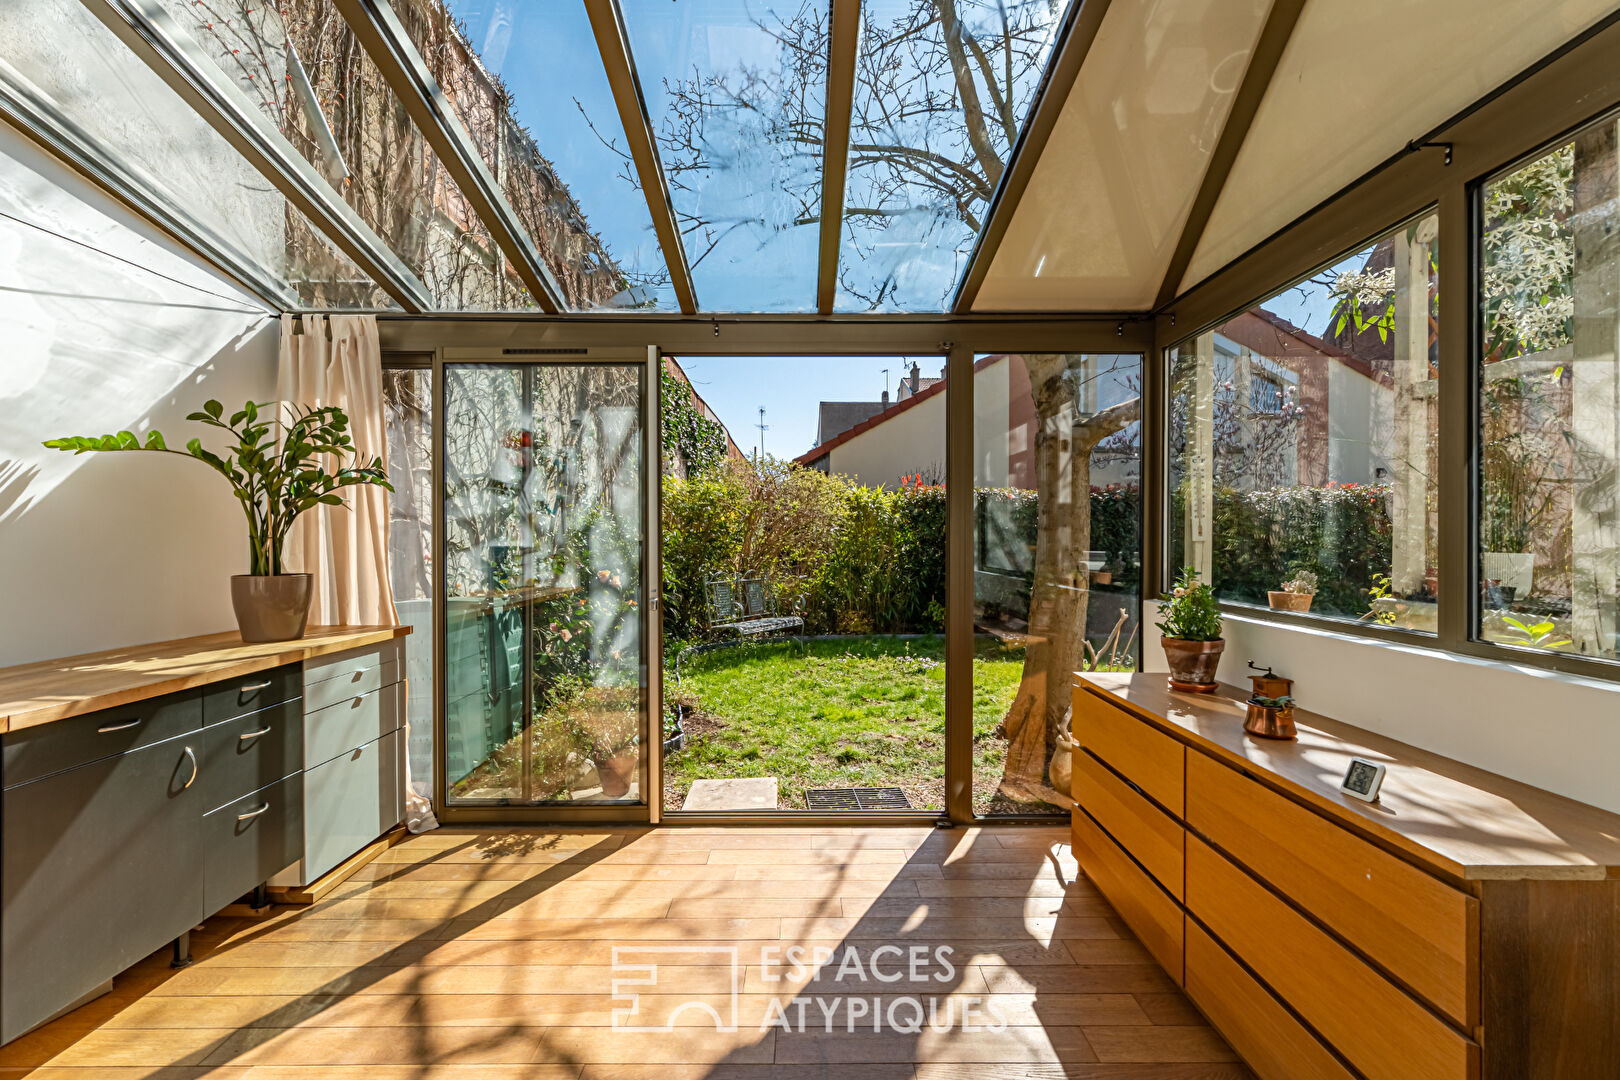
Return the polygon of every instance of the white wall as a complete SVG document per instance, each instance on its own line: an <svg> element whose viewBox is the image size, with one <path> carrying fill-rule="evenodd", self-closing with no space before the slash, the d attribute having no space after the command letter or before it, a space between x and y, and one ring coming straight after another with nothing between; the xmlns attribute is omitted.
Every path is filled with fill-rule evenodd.
<svg viewBox="0 0 1620 1080"><path fill-rule="evenodd" d="M1228 615L1224 622L1225 645L1218 676L1221 681L1245 688L1248 659L1294 679L1294 696L1304 708L1592 805L1620 813L1620 685L1491 660L1484 660ZM1147 640L1143 653L1143 669L1156 672L1168 670L1154 624L1158 605L1149 602L1143 621Z"/></svg>
<svg viewBox="0 0 1620 1080"><path fill-rule="evenodd" d="M221 280L10 129L0 125L0 392L0 666L232 628L227 577L247 569L242 515L224 480L196 461L146 454L73 456L41 448L40 440L56 436L158 428L176 447L203 430L183 419L209 397L239 406L245 399L270 400L274 393L277 327L259 303Z"/></svg>
<svg viewBox="0 0 1620 1080"><path fill-rule="evenodd" d="M895 412L882 422L831 450L829 456L829 472L851 476L864 486L898 488L902 475L920 472L940 479L944 476L945 453L946 393L939 393L920 400L903 411Z"/></svg>

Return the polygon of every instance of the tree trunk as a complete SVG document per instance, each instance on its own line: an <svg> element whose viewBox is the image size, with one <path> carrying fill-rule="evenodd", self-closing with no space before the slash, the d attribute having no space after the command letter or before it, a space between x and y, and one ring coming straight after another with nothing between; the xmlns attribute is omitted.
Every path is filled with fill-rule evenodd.
<svg viewBox="0 0 1620 1080"><path fill-rule="evenodd" d="M1139 399L1132 399L1081 419L1075 419L1072 389L1063 376L1079 358L1068 355L1025 356L1036 410L1035 467L1038 502L1035 556L1023 680L1001 726L1010 741L1002 781L1003 793L1024 802L1033 795L1051 801L1045 779L1048 754L1066 712L1073 673L1085 666L1085 634L1089 595L1089 573L1086 562L1091 530L1090 463L1092 452L1103 439L1139 418Z"/></svg>

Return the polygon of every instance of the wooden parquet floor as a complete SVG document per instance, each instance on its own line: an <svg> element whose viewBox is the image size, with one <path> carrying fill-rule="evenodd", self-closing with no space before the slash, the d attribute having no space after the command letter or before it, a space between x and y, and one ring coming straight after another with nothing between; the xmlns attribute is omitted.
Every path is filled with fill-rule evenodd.
<svg viewBox="0 0 1620 1080"><path fill-rule="evenodd" d="M177 972L157 953L116 980L113 992L0 1050L0 1080L29 1075L42 1080L289 1080L465 1077L469 1080L1084 1080L1239 1080L1250 1076L1077 870L1064 829L956 829L441 829L394 846L321 903L255 920L215 918L192 937L196 963Z"/></svg>

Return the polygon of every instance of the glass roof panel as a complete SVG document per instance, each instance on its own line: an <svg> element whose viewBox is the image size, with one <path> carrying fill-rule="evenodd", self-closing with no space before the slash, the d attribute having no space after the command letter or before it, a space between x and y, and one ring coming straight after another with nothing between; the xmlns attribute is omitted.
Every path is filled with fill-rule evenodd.
<svg viewBox="0 0 1620 1080"><path fill-rule="evenodd" d="M257 106L429 290L438 308L446 310L533 310L537 305L499 250L343 18L327 0L281 0L276 4L256 4L242 0L156 0L173 20Z"/></svg>
<svg viewBox="0 0 1620 1080"><path fill-rule="evenodd" d="M1162 0L1153 4L1111 4L973 304L979 311L1061 311L1082 304L1097 311L1151 308L1219 137L1270 5L1269 0Z"/></svg>
<svg viewBox="0 0 1620 1080"><path fill-rule="evenodd" d="M704 310L785 312L813 310L816 300L822 160L821 129L824 122L830 5L820 0L621 0L636 70L646 101L697 295Z"/></svg>
<svg viewBox="0 0 1620 1080"><path fill-rule="evenodd" d="M502 183L506 199L557 279L567 303L579 310L675 310L678 305L635 171L585 7L581 0L442 0L393 0L395 11L495 177Z"/></svg>
<svg viewBox="0 0 1620 1080"><path fill-rule="evenodd" d="M397 307L354 263L334 247L217 133L77 0L36 0L26 4L0 4L0 79L12 93L54 116L59 126L99 153L146 193L189 222L195 232L245 265L258 267L266 277L286 283L293 298L308 308L381 309Z"/></svg>
<svg viewBox="0 0 1620 1080"><path fill-rule="evenodd" d="M1178 291L1184 291L1402 149L1411 138L1431 130L1612 12L1613 0L1566 0L1528 5L1522 0L1360 0L1353 4L1312 2L1305 4Z"/></svg>
<svg viewBox="0 0 1620 1080"><path fill-rule="evenodd" d="M965 265L1012 147L1033 103L1070 0L956 0L955 5L932 0L866 0L858 55L836 308L840 311L944 311Z"/></svg>

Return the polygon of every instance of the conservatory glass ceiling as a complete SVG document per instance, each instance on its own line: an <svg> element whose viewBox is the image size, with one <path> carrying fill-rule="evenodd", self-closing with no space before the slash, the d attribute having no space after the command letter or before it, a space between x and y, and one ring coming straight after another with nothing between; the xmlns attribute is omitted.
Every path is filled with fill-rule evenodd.
<svg viewBox="0 0 1620 1080"><path fill-rule="evenodd" d="M1145 311L1191 287L1487 92L1616 11L1614 0L1435 0L1434 4L1332 0L280 0L14 0L0 5L0 119L24 131L277 310L841 313Z"/></svg>

